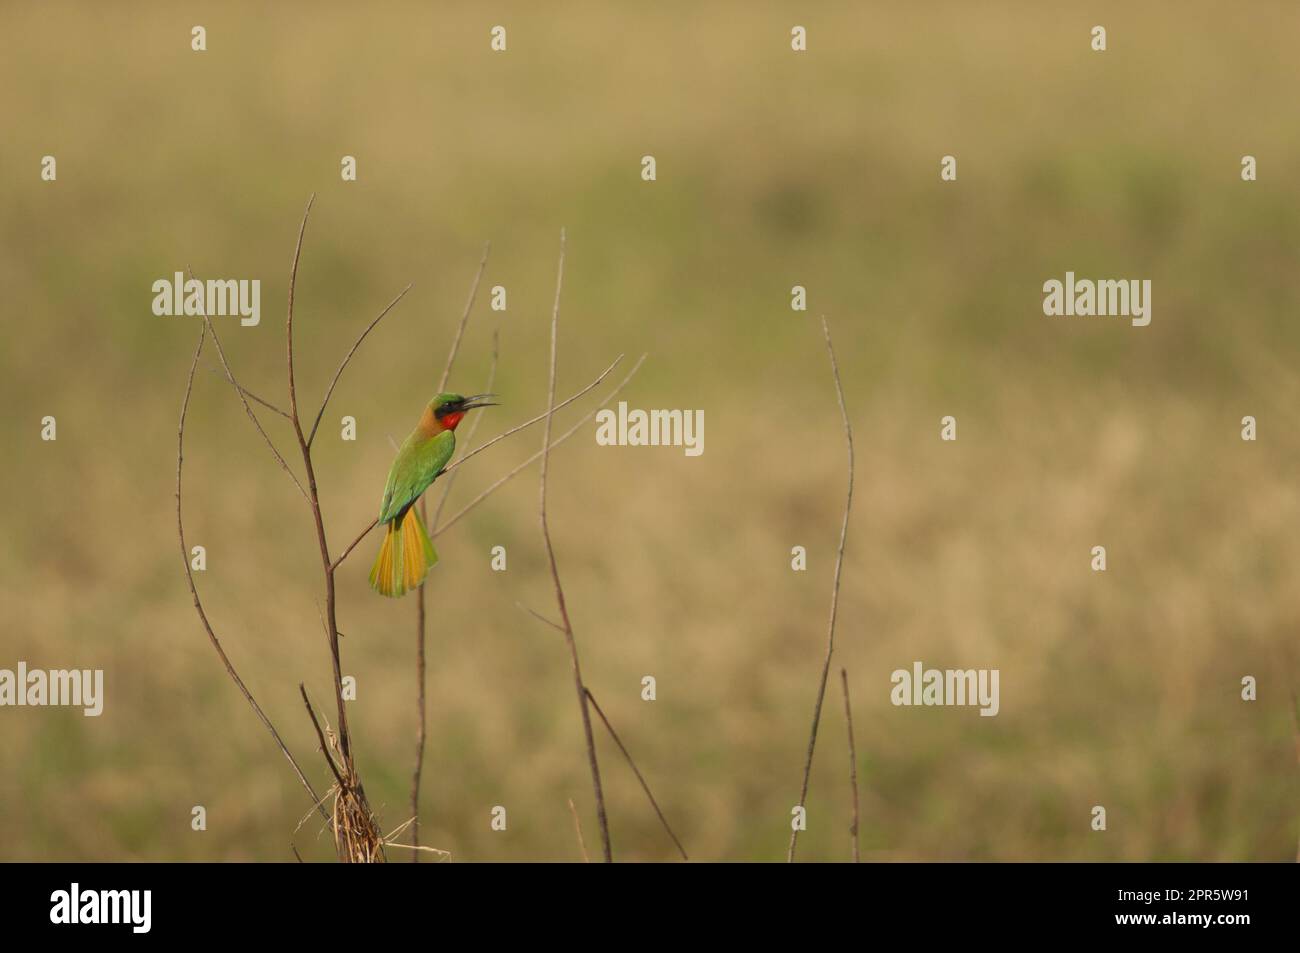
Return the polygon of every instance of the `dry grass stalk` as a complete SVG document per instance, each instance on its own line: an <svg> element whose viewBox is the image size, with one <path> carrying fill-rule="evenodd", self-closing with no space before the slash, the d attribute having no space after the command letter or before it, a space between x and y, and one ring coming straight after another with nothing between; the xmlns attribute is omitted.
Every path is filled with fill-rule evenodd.
<svg viewBox="0 0 1300 953"><path fill-rule="evenodd" d="M819 724L829 673L834 644L834 635L843 562L852 501L854 478L854 457L852 433L839 372L827 322L823 315L822 325L843 422L848 456L848 483L845 508L834 572L825 654L813 714L812 724L798 805L805 806ZM793 863L799 830L795 827L792 831L786 860Z"/></svg>
<svg viewBox="0 0 1300 953"><path fill-rule="evenodd" d="M859 799L856 754L847 673L846 669L841 668L841 678L848 739L849 771L851 785L852 805L850 829L852 849L852 861L857 864L860 860L859 835Z"/></svg>
<svg viewBox="0 0 1300 953"><path fill-rule="evenodd" d="M568 804L573 821L578 842L582 858L584 863L589 863L590 859L585 842L581 827L580 819L573 800L569 797Z"/></svg>

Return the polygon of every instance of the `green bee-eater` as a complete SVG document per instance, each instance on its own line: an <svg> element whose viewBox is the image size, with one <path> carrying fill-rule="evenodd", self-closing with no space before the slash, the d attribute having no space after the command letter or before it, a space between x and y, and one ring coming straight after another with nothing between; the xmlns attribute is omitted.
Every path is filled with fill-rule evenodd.
<svg viewBox="0 0 1300 953"><path fill-rule="evenodd" d="M419 586L438 558L415 504L421 495L437 478L450 461L455 449L455 429L468 411L479 407L496 405L484 399L495 395L488 394L469 397L444 393L435 396L425 409L416 427L401 446L390 471L382 501L378 523L386 525L386 533L369 578L372 587L385 596L398 597Z"/></svg>

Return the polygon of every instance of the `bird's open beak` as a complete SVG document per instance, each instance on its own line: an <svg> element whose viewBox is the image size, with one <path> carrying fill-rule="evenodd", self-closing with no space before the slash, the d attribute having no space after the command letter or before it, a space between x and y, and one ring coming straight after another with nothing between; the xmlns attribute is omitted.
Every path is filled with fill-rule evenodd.
<svg viewBox="0 0 1300 953"><path fill-rule="evenodd" d="M497 403L486 399L497 395L493 394L483 394L465 398L461 405L463 411L489 406L497 406Z"/></svg>

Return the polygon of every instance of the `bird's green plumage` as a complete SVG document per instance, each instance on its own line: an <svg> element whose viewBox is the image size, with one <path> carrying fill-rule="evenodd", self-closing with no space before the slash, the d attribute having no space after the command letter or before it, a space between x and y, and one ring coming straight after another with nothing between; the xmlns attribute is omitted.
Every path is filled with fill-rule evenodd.
<svg viewBox="0 0 1300 953"><path fill-rule="evenodd" d="M377 522L386 526L378 554L369 576L370 585L383 596L397 597L422 586L429 570L439 559L418 510L412 510L413 505L449 464L455 451L455 429L468 411L495 404L484 399L495 395L485 394L466 397L456 394L437 394L426 407L415 428L398 450L388 477Z"/></svg>
<svg viewBox="0 0 1300 953"><path fill-rule="evenodd" d="M379 522L384 523L395 519L423 493L450 461L455 449L455 436L453 431L447 429L430 438L417 428L402 445L390 471L381 506Z"/></svg>

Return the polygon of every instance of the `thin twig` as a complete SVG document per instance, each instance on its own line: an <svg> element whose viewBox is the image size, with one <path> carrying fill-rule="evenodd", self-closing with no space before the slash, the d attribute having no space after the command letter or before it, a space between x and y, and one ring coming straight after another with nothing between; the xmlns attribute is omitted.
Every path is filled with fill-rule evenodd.
<svg viewBox="0 0 1300 953"><path fill-rule="evenodd" d="M331 568L336 570L342 562L364 539L375 527L378 522L377 518L370 522L364 530L349 544L338 558L334 562Z"/></svg>
<svg viewBox="0 0 1300 953"><path fill-rule="evenodd" d="M580 820L572 798L568 798L568 805L572 816L581 853L584 863L589 863L590 861L581 827Z"/></svg>
<svg viewBox="0 0 1300 953"><path fill-rule="evenodd" d="M676 846L684 861L690 859L680 841L674 833L643 775L640 771L630 753L620 738L590 690L586 688L587 699L594 708L614 741L624 756L640 784L665 830Z"/></svg>
<svg viewBox="0 0 1300 953"><path fill-rule="evenodd" d="M441 495L432 520L428 525L431 532L436 531L438 524L459 471L443 474ZM492 393L496 378L499 356L499 332L494 330L492 355L485 393ZM475 415L471 423L465 442L465 449L467 453L471 450L478 427L486 415Z"/></svg>
<svg viewBox="0 0 1300 953"><path fill-rule="evenodd" d="M539 450L489 486L430 534L432 539L445 532L498 489L541 457L543 451ZM551 443L552 450L569 439L594 417L598 410L619 394L635 375L647 356L643 354L629 372L620 384L567 431Z"/></svg>
<svg viewBox="0 0 1300 953"><path fill-rule="evenodd" d="M417 716L415 761L413 771L410 801L413 814L413 845L419 846L419 799L424 753L426 744L427 720L426 710L426 608L424 596L424 584L422 581L417 592L417 631L416 676L417 685L416 702ZM419 863L419 850L412 854L412 863ZM421 500L421 520L425 519Z"/></svg>
<svg viewBox="0 0 1300 953"><path fill-rule="evenodd" d="M301 223L292 259L287 296L287 319L286 328L288 387L291 415L296 418L297 414L293 356L293 320L296 289L296 279L307 222L315 199L315 193L311 193Z"/></svg>
<svg viewBox="0 0 1300 953"><path fill-rule="evenodd" d="M373 328L395 307L410 290L412 285L408 284L369 324L361 333L343 359L328 387L308 437L307 444L310 448L313 442L327 405L338 381L355 353Z"/></svg>
<svg viewBox="0 0 1300 953"><path fill-rule="evenodd" d="M542 456L539 450L523 463L483 492L443 525L430 534L433 539L447 530L457 521L494 491L527 466ZM492 444L545 419L548 415L542 414L495 437L487 443L473 450L463 458L454 462L443 471L444 476L459 464L482 451ZM351 553L377 526L379 520L373 519L352 541L335 561L332 568L336 569ZM581 397L601 382L622 359L621 355L590 384L553 409L557 410ZM597 408L589 412L574 428L552 442L551 447L557 446L569 437L596 413ZM618 387L606 397L604 403L616 396L631 379L645 358L643 354L641 359Z"/></svg>
<svg viewBox="0 0 1300 953"><path fill-rule="evenodd" d="M612 852L606 812L586 692L581 674L576 642L566 605L548 525L546 504L552 422L555 405L558 317L565 253L565 233L561 229L560 248L555 297L552 316L547 412L545 417L539 497L539 520L571 661L575 687L579 704L592 779L605 863L612 863Z"/></svg>
<svg viewBox="0 0 1300 953"><path fill-rule="evenodd" d="M841 678L848 738L849 768L852 797L852 806L850 830L852 846L852 861L857 864L860 860L859 841L859 799L855 745L847 673L846 669L841 668Z"/></svg>
<svg viewBox="0 0 1300 953"><path fill-rule="evenodd" d="M194 582L189 553L185 538L182 510L182 478L184 430L195 373L208 328L206 324L201 330L200 338L189 372L178 425L178 444L175 498L179 544L187 582L196 612L214 649L227 672L258 718L270 733L276 744L289 762L300 781L324 817L328 820L328 815L319 805L320 799L300 766L281 738L277 730L258 704L230 661L204 610Z"/></svg>
<svg viewBox="0 0 1300 953"><path fill-rule="evenodd" d="M426 582L422 580L417 591L417 636L416 667L417 689L416 705L417 709L416 752L412 778L411 801L414 846L419 847L419 797L427 732L426 697L426 614L425 591ZM437 390L441 394L447 385L468 323L491 247L489 242L484 245L483 254L472 284ZM426 498L422 495L418 503L420 517L425 526L429 526ZM482 415L475 415L469 434L470 441ZM494 335L494 350L491 377L495 377L496 359L496 339ZM412 863L419 863L419 852L417 848L412 857ZM441 500L445 503L446 490Z"/></svg>
<svg viewBox="0 0 1300 953"><path fill-rule="evenodd" d="M255 402L278 414L286 419L290 419L290 415L282 409L268 401L260 397L237 382L231 381L238 391ZM220 369L213 367L208 370L215 375L220 375Z"/></svg>
<svg viewBox="0 0 1300 953"><path fill-rule="evenodd" d="M445 390L452 371L467 324L473 308L482 277L484 273L490 252L491 245L490 241L485 243L481 259L470 290L457 332L453 339L444 370L438 386L439 394Z"/></svg>
<svg viewBox="0 0 1300 953"><path fill-rule="evenodd" d="M834 572L825 656L815 703L810 737L804 769L799 804L805 807L819 723L828 679L834 643L834 634L843 561L852 500L854 477L854 458L852 433L839 372L827 322L823 315L822 325L842 417L848 454L848 484L845 509ZM787 861L793 863L798 833L797 827L792 830L788 852Z"/></svg>
<svg viewBox="0 0 1300 953"><path fill-rule="evenodd" d="M249 405L245 390L237 381L227 359L218 335L208 316L204 312L203 317L206 330L211 334L228 381L234 387L249 418L263 438L275 459L290 478L305 500L308 494L296 475L266 432L256 414ZM191 280L196 280L192 269L188 269Z"/></svg>
<svg viewBox="0 0 1300 953"><path fill-rule="evenodd" d="M523 611L528 613L538 620L563 634L565 630L563 626L547 617L543 614L517 601L514 605Z"/></svg>

